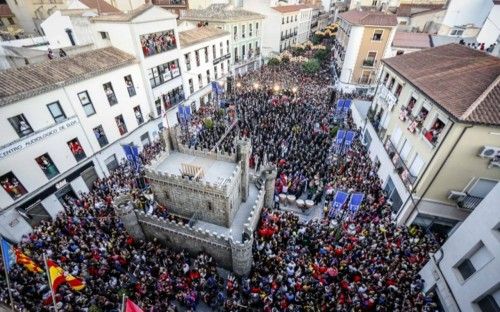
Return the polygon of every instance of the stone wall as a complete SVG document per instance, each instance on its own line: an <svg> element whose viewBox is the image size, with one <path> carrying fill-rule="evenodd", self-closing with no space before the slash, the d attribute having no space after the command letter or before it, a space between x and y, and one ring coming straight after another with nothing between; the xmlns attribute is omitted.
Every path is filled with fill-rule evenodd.
<svg viewBox="0 0 500 312"><path fill-rule="evenodd" d="M262 209L264 207L265 191L265 185L262 185L256 200L250 212L250 216L247 219L247 221L244 225L244 233L246 233L249 237L253 235L253 233L257 227Z"/></svg>
<svg viewBox="0 0 500 312"><path fill-rule="evenodd" d="M190 155L201 157L209 159L216 160L231 162L236 162L237 158L235 157L237 157L236 153L230 154L225 154L212 151L211 151L207 149L196 150L198 149L188 148L187 146L180 144L179 147L179 151L180 153L184 153Z"/></svg>

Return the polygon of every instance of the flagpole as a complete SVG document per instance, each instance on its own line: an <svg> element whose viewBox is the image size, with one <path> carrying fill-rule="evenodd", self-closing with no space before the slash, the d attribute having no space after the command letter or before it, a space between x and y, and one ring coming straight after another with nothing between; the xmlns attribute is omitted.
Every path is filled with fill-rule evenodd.
<svg viewBox="0 0 500 312"><path fill-rule="evenodd" d="M122 299L121 312L125 312L125 303L126 297L124 292L122 295Z"/></svg>
<svg viewBox="0 0 500 312"><path fill-rule="evenodd" d="M3 243L4 239L3 236L0 235L0 248L2 255L3 262L6 279L8 290L11 307L12 311L15 311L14 307L14 303L12 295L12 291L10 285L10 281L7 267L7 263L5 258L4 255Z"/></svg>
<svg viewBox="0 0 500 312"><path fill-rule="evenodd" d="M46 256L47 255L43 254L44 263L46 271L48 281L52 298L54 310L57 312L58 310L56 304L55 295L52 286L51 278L50 277L50 273L47 262Z"/></svg>

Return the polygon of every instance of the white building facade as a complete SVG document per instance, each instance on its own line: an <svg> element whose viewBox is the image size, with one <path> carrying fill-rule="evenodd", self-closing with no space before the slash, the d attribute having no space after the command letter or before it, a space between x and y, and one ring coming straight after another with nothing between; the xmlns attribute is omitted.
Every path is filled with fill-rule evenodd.
<svg viewBox="0 0 500 312"><path fill-rule="evenodd" d="M0 193L0 229L7 238L16 241L41 220L55 217L63 209L63 204L72 198L77 198L80 192L87 192L98 177L103 177L118 166L118 162L125 156L121 144L132 144L142 147L158 136L157 125L147 122L150 113L139 67L134 57L114 48L105 48L70 57L1 72L2 88L10 93L2 97L0 128L4 134L0 142L0 178L2 186ZM15 86L9 85L9 81L18 81L22 79L24 83ZM40 83L30 83L44 76Z"/></svg>
<svg viewBox="0 0 500 312"><path fill-rule="evenodd" d="M261 56L264 16L260 14L237 8L224 4L214 4L205 9L199 10L190 10L182 11L180 15L180 20L192 24L189 28L193 26L202 26L200 25L215 27L221 29L230 33L229 49L231 54L231 66L234 74L243 74L247 72L259 68L262 64Z"/></svg>
<svg viewBox="0 0 500 312"><path fill-rule="evenodd" d="M455 231L435 254L432 254L429 261L419 273L425 281L425 292L434 291L438 296L445 311L449 312L468 311L480 312L499 311L500 303L500 214L497 207L500 202L500 183L498 183L461 225Z"/></svg>

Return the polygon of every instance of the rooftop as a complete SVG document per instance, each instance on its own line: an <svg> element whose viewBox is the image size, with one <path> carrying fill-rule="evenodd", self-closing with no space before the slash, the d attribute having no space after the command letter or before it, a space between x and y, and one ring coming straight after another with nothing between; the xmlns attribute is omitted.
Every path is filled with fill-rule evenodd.
<svg viewBox="0 0 500 312"><path fill-rule="evenodd" d="M352 10L340 14L341 19L342 18L351 24L369 26L395 26L398 24L396 15L375 11L366 11Z"/></svg>
<svg viewBox="0 0 500 312"><path fill-rule="evenodd" d="M79 0L79 2L80 2L91 9L95 9L100 13L122 13L121 11L107 2L103 0Z"/></svg>
<svg viewBox="0 0 500 312"><path fill-rule="evenodd" d="M224 4L213 4L208 7L209 8L203 9L187 10L181 11L180 18L182 20L210 21L230 22L235 21L241 21L259 19L264 19L263 15L253 12L235 8L230 5Z"/></svg>
<svg viewBox="0 0 500 312"><path fill-rule="evenodd" d="M50 60L44 62L11 69L0 72L0 106L31 97L83 80L88 79L105 72L124 66L132 64L136 59L131 55L112 47L99 49L86 52L72 56Z"/></svg>
<svg viewBox="0 0 500 312"><path fill-rule="evenodd" d="M204 27L199 27L184 31L179 32L180 45L182 48L202 42L224 36L230 34L230 33L221 29L214 27L210 27L206 26Z"/></svg>
<svg viewBox="0 0 500 312"><path fill-rule="evenodd" d="M393 47L408 48L418 48L422 49L431 47L431 40L430 35L426 33L404 32L396 32L392 44Z"/></svg>
<svg viewBox="0 0 500 312"><path fill-rule="evenodd" d="M312 8L311 6L303 4L300 4L296 5L284 5L278 6L271 8L281 13L289 13L298 11L302 9Z"/></svg>
<svg viewBox="0 0 500 312"><path fill-rule="evenodd" d="M0 17L13 17L14 15L10 9L10 7L6 4L0 4Z"/></svg>
<svg viewBox="0 0 500 312"><path fill-rule="evenodd" d="M184 164L199 166L203 169L204 175L203 180L210 183L219 183L222 185L223 181L230 178L236 168L237 164L235 163L225 161L217 160L176 152L171 152L167 158L156 166L155 170L176 175L180 175L181 165Z"/></svg>
<svg viewBox="0 0 500 312"><path fill-rule="evenodd" d="M401 4L398 8L396 14L397 16L402 17L410 17L417 14L433 12L443 10L445 9L445 5L441 4Z"/></svg>
<svg viewBox="0 0 500 312"><path fill-rule="evenodd" d="M117 22L129 22L155 6L150 3L146 3L133 10L123 14L120 10L120 13L102 14L98 16L93 17L91 21ZM169 11L156 7L167 12ZM177 16L172 14L172 18Z"/></svg>
<svg viewBox="0 0 500 312"><path fill-rule="evenodd" d="M500 125L500 59L477 50L471 49L459 44L449 44L433 48L384 59L383 62L402 76L446 111L456 119L465 122L493 125Z"/></svg>

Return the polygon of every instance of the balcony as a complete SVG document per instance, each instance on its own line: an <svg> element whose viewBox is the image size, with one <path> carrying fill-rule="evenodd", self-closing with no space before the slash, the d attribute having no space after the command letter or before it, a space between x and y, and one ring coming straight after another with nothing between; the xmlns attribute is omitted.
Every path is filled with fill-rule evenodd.
<svg viewBox="0 0 500 312"><path fill-rule="evenodd" d="M388 155L395 167L395 172L397 172L406 188L410 191L412 190L413 186L417 179L417 177L411 174L408 168L390 139L390 136L388 136L384 145L384 147Z"/></svg>
<svg viewBox="0 0 500 312"><path fill-rule="evenodd" d="M362 66L365 67L374 67L376 64L376 60L374 59L367 59L363 60Z"/></svg>
<svg viewBox="0 0 500 312"><path fill-rule="evenodd" d="M382 111L381 111L377 114L374 109L370 108L367 114L368 119L372 125L380 140L383 141L386 131L386 129L382 127L380 118L381 120Z"/></svg>
<svg viewBox="0 0 500 312"><path fill-rule="evenodd" d="M152 1L154 5L163 6L182 7L186 7L186 9L188 4L187 2L189 1L183 0L154 0Z"/></svg>
<svg viewBox="0 0 500 312"><path fill-rule="evenodd" d="M473 210L480 204L483 199L483 198L470 195L467 194L464 198L457 202L457 205L461 208L469 210Z"/></svg>
<svg viewBox="0 0 500 312"><path fill-rule="evenodd" d="M379 87L379 92L378 97L381 103L387 107L390 111L397 103L398 99L384 84L380 84Z"/></svg>

